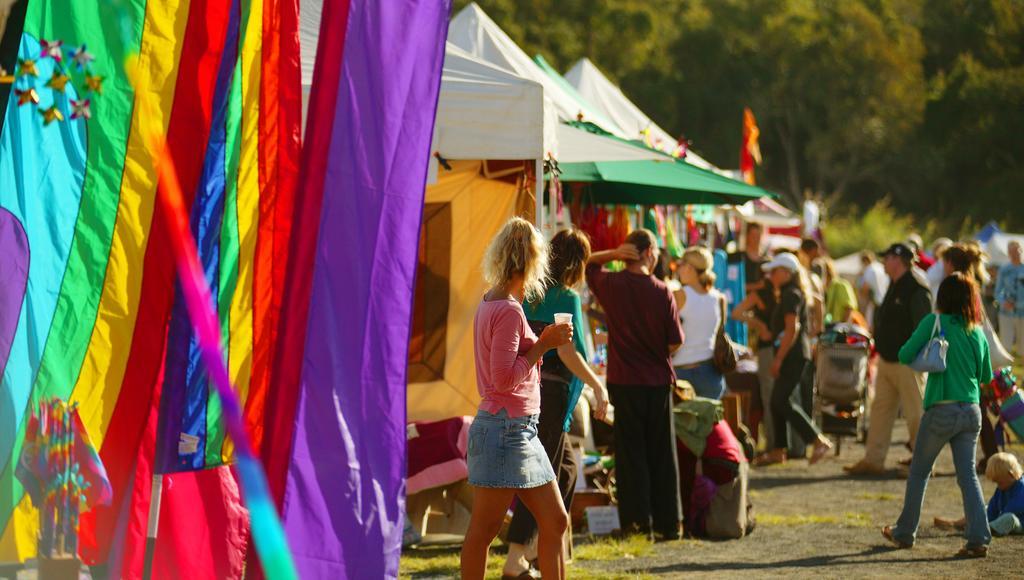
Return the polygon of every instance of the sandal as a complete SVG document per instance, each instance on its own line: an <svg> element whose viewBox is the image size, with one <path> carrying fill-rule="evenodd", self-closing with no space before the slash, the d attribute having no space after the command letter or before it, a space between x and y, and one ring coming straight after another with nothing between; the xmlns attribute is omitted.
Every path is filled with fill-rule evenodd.
<svg viewBox="0 0 1024 580"><path fill-rule="evenodd" d="M908 549L913 547L913 544L900 541L895 538L892 533L892 526L885 526L882 530L882 536L898 549Z"/></svg>
<svg viewBox="0 0 1024 580"><path fill-rule="evenodd" d="M756 457L753 463L753 465L758 467L763 466L782 464L786 462L787 458L785 451L779 453L773 452L766 452Z"/></svg>
<svg viewBox="0 0 1024 580"><path fill-rule="evenodd" d="M984 545L978 546L965 546L958 551L955 557L959 559L970 559L983 558L987 557L988 546Z"/></svg>
<svg viewBox="0 0 1024 580"><path fill-rule="evenodd" d="M808 464L813 465L822 460L826 454L834 448L834 446L830 441L824 440L820 440L816 443Z"/></svg>

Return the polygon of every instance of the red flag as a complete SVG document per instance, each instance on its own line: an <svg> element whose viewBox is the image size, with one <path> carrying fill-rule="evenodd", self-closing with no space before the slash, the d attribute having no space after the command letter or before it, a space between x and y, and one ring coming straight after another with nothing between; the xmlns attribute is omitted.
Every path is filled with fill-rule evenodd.
<svg viewBox="0 0 1024 580"><path fill-rule="evenodd" d="M759 145L759 129L756 123L756 120L750 108L744 108L744 115L742 141L742 145L740 153L740 169L746 182L751 185L755 184L754 169L756 165L761 165L761 155Z"/></svg>

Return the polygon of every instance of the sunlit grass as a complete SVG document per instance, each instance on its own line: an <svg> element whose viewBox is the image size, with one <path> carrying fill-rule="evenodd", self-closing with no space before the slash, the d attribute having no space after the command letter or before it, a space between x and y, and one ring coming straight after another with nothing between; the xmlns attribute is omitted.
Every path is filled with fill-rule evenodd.
<svg viewBox="0 0 1024 580"><path fill-rule="evenodd" d="M901 498L898 495L889 493L860 493L855 496L859 499L878 501L895 501Z"/></svg>
<svg viewBox="0 0 1024 580"><path fill-rule="evenodd" d="M574 546L574 559L582 561L612 561L645 557L653 554L654 544L645 537L639 535L621 539L603 538Z"/></svg>
<svg viewBox="0 0 1024 580"><path fill-rule="evenodd" d="M408 549L403 552L400 562L399 578L433 578L442 577L447 578L458 577L460 566L460 555L458 547L441 549ZM487 578L500 577L505 555L492 553L488 559Z"/></svg>
<svg viewBox="0 0 1024 580"><path fill-rule="evenodd" d="M399 577L405 579L428 578L458 578L460 566L459 547L444 547L440 548L408 549L402 553ZM574 562L587 563L627 561L649 556L654 553L654 544L641 535L622 539L596 538L574 545ZM645 571L631 571L613 572L580 566L569 566L569 576L599 580L627 580L652 578ZM492 549L488 561L486 578L500 578L505 559L505 551Z"/></svg>
<svg viewBox="0 0 1024 580"><path fill-rule="evenodd" d="M846 527L870 527L874 525L870 515L856 512L847 512L843 514L793 514L789 515L771 514L758 514L757 519L758 524L770 527L774 526L785 527L791 527L811 525L834 525Z"/></svg>

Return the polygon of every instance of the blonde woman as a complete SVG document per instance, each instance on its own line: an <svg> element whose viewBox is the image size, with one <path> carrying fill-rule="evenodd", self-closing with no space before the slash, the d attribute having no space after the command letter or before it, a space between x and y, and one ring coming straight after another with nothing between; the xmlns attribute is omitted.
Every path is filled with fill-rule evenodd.
<svg viewBox="0 0 1024 580"><path fill-rule="evenodd" d="M540 380L539 363L546 352L572 342L572 324L551 324L538 336L531 330L521 305L526 300L542 299L547 273L547 252L539 233L528 221L513 217L490 243L483 264L484 276L490 287L479 305L474 322L475 353L480 407L469 433L468 465L469 482L475 489L471 520L461 553L461 570L463 579L480 579L484 577L489 546L498 533L512 500L517 497L536 516L538 531L538 564L544 578L565 578L562 538L568 526L568 518L551 463L538 437L538 419L540 411Z"/></svg>
<svg viewBox="0 0 1024 580"><path fill-rule="evenodd" d="M582 230L571 228L558 232L549 243L549 279L543 300L527 302L524 306L527 318L535 332L552 324L560 313L572 314L573 341L547 354L542 367L538 436L556 473L563 502L567 510L571 508L579 467L577 457L568 437L573 412L585 384L592 388L596 399L594 417L602 420L607 412L608 398L606 388L587 363L589 356L586 343L581 298L575 289L582 284L586 266L591 254L589 238ZM530 568L528 546L536 534L537 528L534 516L521 501L514 510L507 534L508 554L502 574L503 578L528 577Z"/></svg>
<svg viewBox="0 0 1024 580"><path fill-rule="evenodd" d="M684 252L678 274L683 289L675 293L685 339L681 348L674 353L672 360L677 378L690 382L698 396L713 399L721 399L726 387L724 377L714 366L713 359L716 336L724 322L725 310L724 296L714 288L713 257L708 248L694 247Z"/></svg>

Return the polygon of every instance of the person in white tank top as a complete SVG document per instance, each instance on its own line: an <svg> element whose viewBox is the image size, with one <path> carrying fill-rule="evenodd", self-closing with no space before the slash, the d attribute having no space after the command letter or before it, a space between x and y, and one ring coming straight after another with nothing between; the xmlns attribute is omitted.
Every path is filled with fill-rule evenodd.
<svg viewBox="0 0 1024 580"><path fill-rule="evenodd" d="M714 288L713 257L709 250L703 247L693 247L684 252L678 274L683 287L676 295L685 338L683 345L675 354L672 361L678 379L689 381L697 395L705 398L720 399L725 391L724 377L713 366L713 355L716 336L723 321L723 295Z"/></svg>

